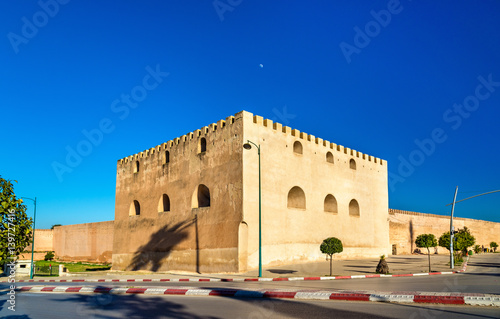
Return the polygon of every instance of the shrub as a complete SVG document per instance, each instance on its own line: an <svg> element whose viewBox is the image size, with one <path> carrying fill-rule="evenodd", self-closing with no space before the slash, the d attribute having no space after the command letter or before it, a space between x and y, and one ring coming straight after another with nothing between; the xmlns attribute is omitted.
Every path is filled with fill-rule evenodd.
<svg viewBox="0 0 500 319"><path fill-rule="evenodd" d="M50 252L47 252L44 258L45 261L50 261L54 259L54 253L52 251L48 251Z"/></svg>
<svg viewBox="0 0 500 319"><path fill-rule="evenodd" d="M478 254L481 252L481 246L479 245L475 245L474 247L474 251L477 255Z"/></svg>
<svg viewBox="0 0 500 319"><path fill-rule="evenodd" d="M490 248L495 252L496 252L496 247L497 249L498 245L496 242L492 241L490 244Z"/></svg>

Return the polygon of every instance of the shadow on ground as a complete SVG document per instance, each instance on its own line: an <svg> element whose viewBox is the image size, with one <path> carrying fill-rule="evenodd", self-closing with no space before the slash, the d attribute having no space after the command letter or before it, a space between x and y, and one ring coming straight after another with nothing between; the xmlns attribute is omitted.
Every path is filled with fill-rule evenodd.
<svg viewBox="0 0 500 319"><path fill-rule="evenodd" d="M198 316L191 313L182 305L171 301L166 297L153 297L144 298L137 295L117 295L105 294L82 295L78 294L56 301L65 302L71 302L79 305L76 310L77 314L82 317L99 318L114 318L118 314L123 318L148 318L152 319L161 318L173 318L184 319L188 318L199 319L215 319L218 317L208 316Z"/></svg>
<svg viewBox="0 0 500 319"><path fill-rule="evenodd" d="M279 269L267 269L266 271L271 273L282 274L292 274L298 272L295 270Z"/></svg>
<svg viewBox="0 0 500 319"><path fill-rule="evenodd" d="M58 299L59 302L69 302L80 305L77 308L77 315L84 317L99 318L113 318L117 315L123 318L145 318L156 319L160 318L195 319L214 319L219 317L208 315L198 315L191 312L186 306L169 300L167 296L151 296L98 294L89 296L77 294L63 299ZM333 314L332 309L318 305L290 300L280 299L269 299L237 298L229 297L237 302L249 304L253 307L251 312L246 312L242 310L237 318L330 318L334 317L341 318L366 318L367 314L362 312L338 310ZM214 303L220 302L222 297L202 297L212 299ZM370 315L369 318L379 319L388 317L374 315Z"/></svg>

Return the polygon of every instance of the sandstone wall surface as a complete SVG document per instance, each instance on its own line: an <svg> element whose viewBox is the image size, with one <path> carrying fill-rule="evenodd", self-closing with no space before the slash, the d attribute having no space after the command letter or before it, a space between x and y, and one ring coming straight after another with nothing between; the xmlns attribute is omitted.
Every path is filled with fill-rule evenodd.
<svg viewBox="0 0 500 319"><path fill-rule="evenodd" d="M390 226L389 230L390 243L395 246L397 254L410 254L417 249L414 243L417 236L421 234L428 233L434 234L437 239L445 232L450 231L450 217L446 216L422 213L394 209L390 209L389 214ZM454 218L454 223L455 230L462 228L465 226L469 228L476 239L476 244L489 248L489 244L492 240L500 244L500 223L466 218ZM441 247L437 247L436 252L448 255L449 251Z"/></svg>

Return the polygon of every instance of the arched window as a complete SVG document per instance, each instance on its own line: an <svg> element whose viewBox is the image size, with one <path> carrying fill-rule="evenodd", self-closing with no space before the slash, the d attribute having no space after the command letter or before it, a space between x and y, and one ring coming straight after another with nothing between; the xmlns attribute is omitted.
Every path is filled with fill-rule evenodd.
<svg viewBox="0 0 500 319"><path fill-rule="evenodd" d="M350 159L350 160L349 164L351 169L356 170L356 163L354 159Z"/></svg>
<svg viewBox="0 0 500 319"><path fill-rule="evenodd" d="M293 149L294 153L301 154L303 154L303 149L302 145L299 141L295 141L293 145Z"/></svg>
<svg viewBox="0 0 500 319"><path fill-rule="evenodd" d="M325 198L324 203L324 211L337 214L338 212L337 202L335 198L332 194L328 194Z"/></svg>
<svg viewBox="0 0 500 319"><path fill-rule="evenodd" d="M140 205L138 201L136 200L134 200L131 204L129 210L129 216L133 216L140 215Z"/></svg>
<svg viewBox="0 0 500 319"><path fill-rule="evenodd" d="M138 173L139 171L139 161L135 161L134 166L134 173Z"/></svg>
<svg viewBox="0 0 500 319"><path fill-rule="evenodd" d="M169 163L170 159L170 156L169 151L165 151L165 162L164 162L165 164Z"/></svg>
<svg viewBox="0 0 500 319"><path fill-rule="evenodd" d="M349 206L349 215L352 216L360 216L360 210L358 202L354 199L350 201Z"/></svg>
<svg viewBox="0 0 500 319"><path fill-rule="evenodd" d="M306 199L304 191L300 188L300 187L296 186L291 189L290 190L288 194L287 207L290 208L306 209Z"/></svg>
<svg viewBox="0 0 500 319"><path fill-rule="evenodd" d="M334 163L334 158L332 153L331 152L327 152L326 157L326 161L329 163Z"/></svg>
<svg viewBox="0 0 500 319"><path fill-rule="evenodd" d="M192 199L192 208L209 207L210 207L210 192L207 186L201 184L196 187L196 188L193 194Z"/></svg>
<svg viewBox="0 0 500 319"><path fill-rule="evenodd" d="M206 152L207 143L205 138L203 138L205 137L201 138L199 142L198 153L201 153Z"/></svg>
<svg viewBox="0 0 500 319"><path fill-rule="evenodd" d="M169 198L167 194L163 194L160 198L159 200L158 207L158 212L166 212L170 211L170 202Z"/></svg>

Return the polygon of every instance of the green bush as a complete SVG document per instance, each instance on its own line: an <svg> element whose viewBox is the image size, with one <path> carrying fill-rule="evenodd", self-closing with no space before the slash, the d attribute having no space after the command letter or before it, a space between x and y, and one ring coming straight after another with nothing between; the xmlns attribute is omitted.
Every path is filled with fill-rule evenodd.
<svg viewBox="0 0 500 319"><path fill-rule="evenodd" d="M52 251L48 251L50 252L47 252L44 258L45 261L50 261L54 259L54 253Z"/></svg>
<svg viewBox="0 0 500 319"><path fill-rule="evenodd" d="M480 245L475 245L474 248L474 252L477 254L479 254L481 251L482 250Z"/></svg>

